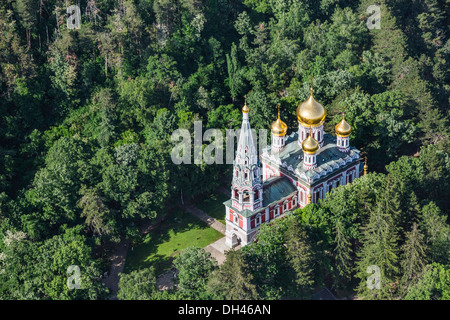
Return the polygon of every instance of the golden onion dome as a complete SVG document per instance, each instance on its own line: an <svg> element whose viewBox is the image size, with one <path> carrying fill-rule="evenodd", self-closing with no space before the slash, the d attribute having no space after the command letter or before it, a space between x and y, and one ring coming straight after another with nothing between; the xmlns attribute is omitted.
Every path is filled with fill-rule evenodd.
<svg viewBox="0 0 450 320"><path fill-rule="evenodd" d="M313 90L311 86L311 93L309 99L305 101L299 105L296 112L298 120L303 126L316 126L321 124L324 120L326 116L326 111L324 107L318 102L314 99L313 94Z"/></svg>
<svg viewBox="0 0 450 320"><path fill-rule="evenodd" d="M246 96L244 96L245 100L244 107L242 108L242 112L244 113L248 113L249 111L249 109L246 102Z"/></svg>
<svg viewBox="0 0 450 320"><path fill-rule="evenodd" d="M312 137L311 132L310 132L309 136L303 141L302 146L303 151L308 154L314 154L319 148L319 143Z"/></svg>
<svg viewBox="0 0 450 320"><path fill-rule="evenodd" d="M287 126L280 118L280 110L278 105L278 119L272 123L271 127L271 131L273 135L278 136L285 136L287 132Z"/></svg>
<svg viewBox="0 0 450 320"><path fill-rule="evenodd" d="M348 137L350 134L352 130L351 126L345 121L345 107L344 105L343 116L343 117L341 121L335 126L335 131L338 136L344 137Z"/></svg>

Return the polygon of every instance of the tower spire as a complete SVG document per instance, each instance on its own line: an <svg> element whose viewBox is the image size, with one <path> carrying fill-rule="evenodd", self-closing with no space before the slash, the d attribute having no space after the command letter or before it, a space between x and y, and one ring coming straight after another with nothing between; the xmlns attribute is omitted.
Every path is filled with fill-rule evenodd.
<svg viewBox="0 0 450 320"><path fill-rule="evenodd" d="M249 109L247 105L247 97L246 95L244 96L245 100L244 105L242 109L243 114L244 113L248 113L249 111Z"/></svg>
<svg viewBox="0 0 450 320"><path fill-rule="evenodd" d="M367 160L367 156L365 156L364 167L363 166L364 171L364 175L366 175L368 170Z"/></svg>
<svg viewBox="0 0 450 320"><path fill-rule="evenodd" d="M245 99L245 104L243 108L243 117L234 164L234 170L232 186L232 190L233 207L239 210L243 210L247 209L253 211L262 205L262 188L259 161L256 145L253 137L252 130L250 125L248 111L249 109Z"/></svg>

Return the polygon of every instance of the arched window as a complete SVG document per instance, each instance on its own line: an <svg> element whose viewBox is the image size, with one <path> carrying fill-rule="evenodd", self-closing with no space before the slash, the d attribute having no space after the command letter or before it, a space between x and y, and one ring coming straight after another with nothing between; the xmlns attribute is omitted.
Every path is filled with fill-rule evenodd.
<svg viewBox="0 0 450 320"><path fill-rule="evenodd" d="M243 192L243 202L249 202L250 200L250 196L248 191L247 190Z"/></svg>
<svg viewBox="0 0 450 320"><path fill-rule="evenodd" d="M256 226L259 226L261 223L261 218L259 214L256 216L255 222Z"/></svg>
<svg viewBox="0 0 450 320"><path fill-rule="evenodd" d="M317 131L317 141L320 141L320 131Z"/></svg>

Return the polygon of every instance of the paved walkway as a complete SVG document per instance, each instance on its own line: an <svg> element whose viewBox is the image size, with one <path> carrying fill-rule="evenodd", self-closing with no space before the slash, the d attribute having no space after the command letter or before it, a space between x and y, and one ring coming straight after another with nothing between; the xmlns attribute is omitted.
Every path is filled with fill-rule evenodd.
<svg viewBox="0 0 450 320"><path fill-rule="evenodd" d="M115 300L117 299L117 295L119 279L119 273L123 272L123 270L128 249L131 241L124 238L118 245L114 253L110 258L111 263L111 267L109 275L104 278L103 277L103 281L107 287L111 290L110 299Z"/></svg>
<svg viewBox="0 0 450 320"><path fill-rule="evenodd" d="M211 227L215 229L225 235L226 230L226 226L222 223L210 216L200 209L196 207L192 204L188 202L184 202L187 204L182 208L184 209L190 213L194 215L206 223Z"/></svg>
<svg viewBox="0 0 450 320"><path fill-rule="evenodd" d="M174 285L173 280L177 275L178 274L178 270L176 268L172 268L159 276L156 281L157 287L157 289L161 291L165 290L172 289Z"/></svg>

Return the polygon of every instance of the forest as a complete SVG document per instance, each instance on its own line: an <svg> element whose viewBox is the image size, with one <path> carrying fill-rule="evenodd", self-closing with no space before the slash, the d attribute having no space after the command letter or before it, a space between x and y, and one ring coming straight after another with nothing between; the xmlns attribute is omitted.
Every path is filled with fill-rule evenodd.
<svg viewBox="0 0 450 320"><path fill-rule="evenodd" d="M193 133L194 121L202 121L204 129L238 129L242 121L241 109L246 95L252 129L269 129L280 104L281 116L291 132L297 129L296 107L309 96L311 76L314 80L314 96L327 108L326 132L331 132L342 117L342 105L346 107L346 119L354 129L349 142L368 157L369 173L347 185L338 187L327 198L261 228L257 241L237 251L229 251L221 267L200 247L184 249L172 262L179 271L176 288L159 292L156 287L156 271L150 267L121 274L118 299L311 299L315 290L326 286L342 297L354 292L358 299L450 299L450 152L449 107L450 77L449 2L442 0L242 0L3 0L0 7L0 300L108 299L109 291L100 278L109 269L105 251L123 240L139 236L139 226L165 216L168 209L210 194L231 181L231 165L175 164L171 159L173 131L181 128ZM68 265L83 265L82 290L70 290L66 285ZM367 288L368 266L379 265L383 286L378 291ZM81 28L67 28L67 7L71 5L80 6ZM381 28L367 28L369 5L380 6Z"/></svg>

